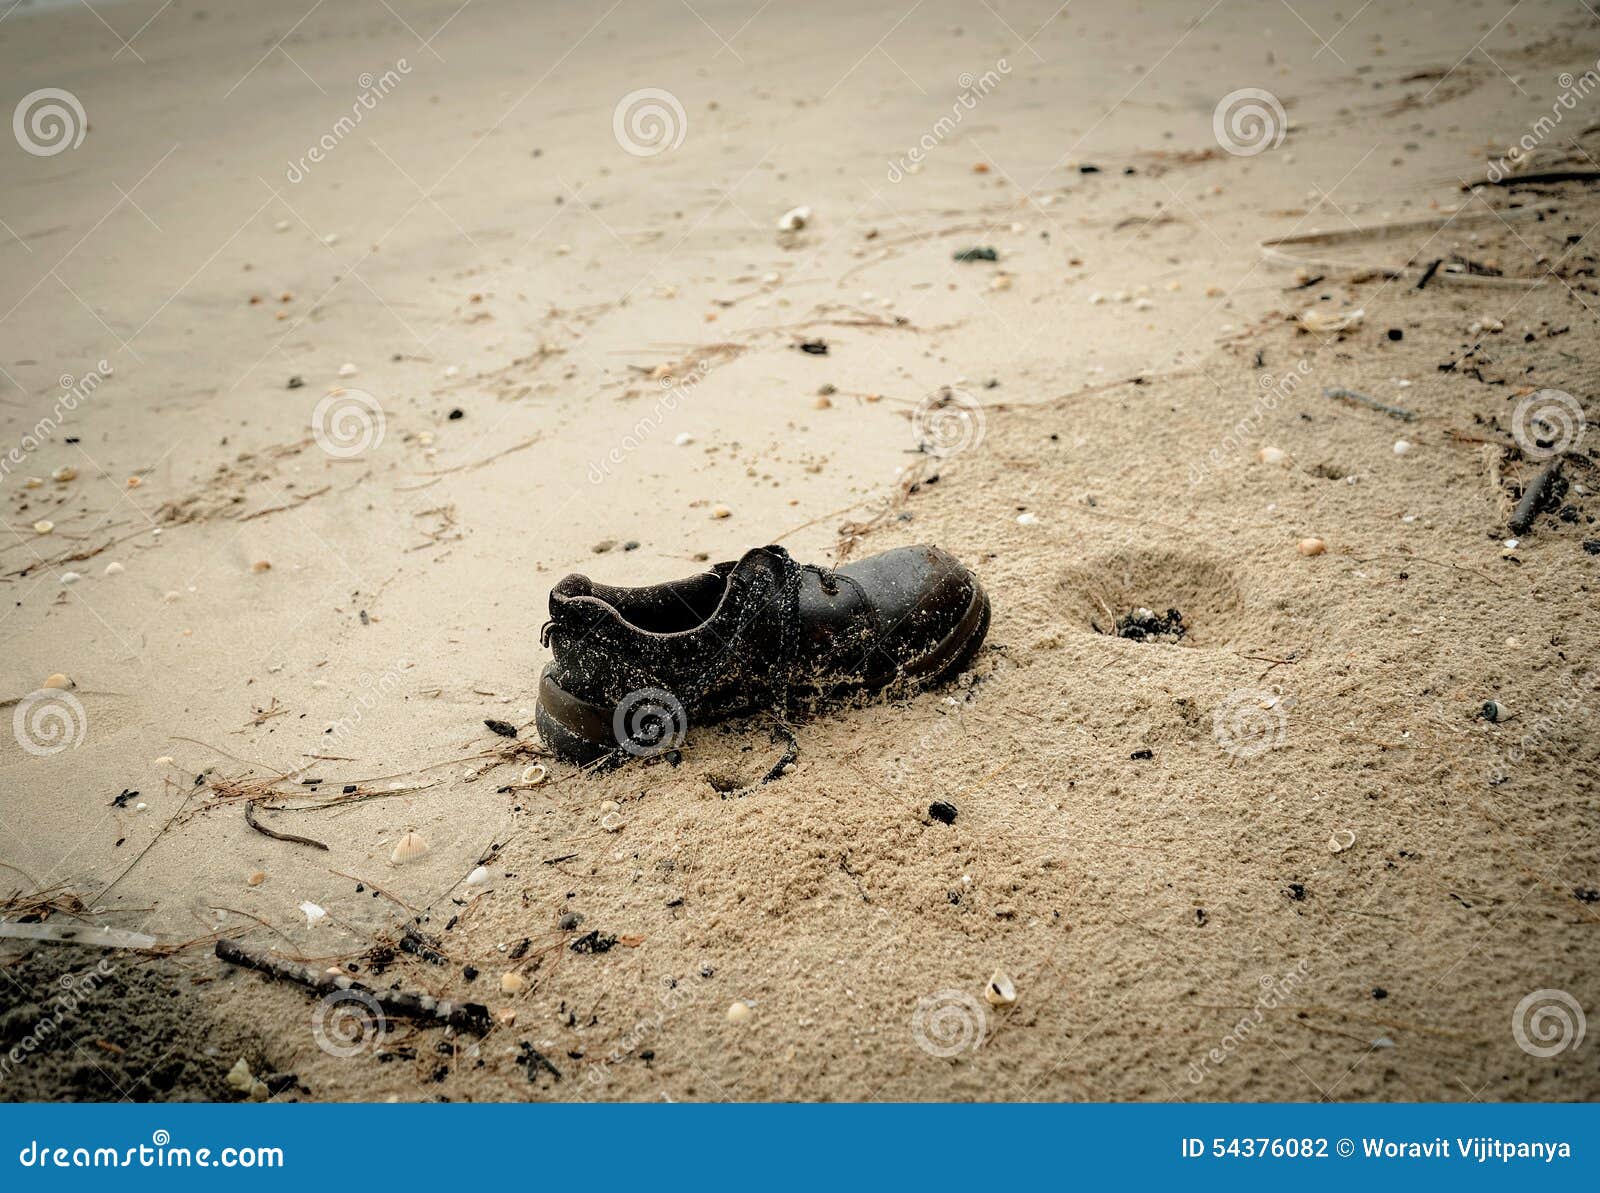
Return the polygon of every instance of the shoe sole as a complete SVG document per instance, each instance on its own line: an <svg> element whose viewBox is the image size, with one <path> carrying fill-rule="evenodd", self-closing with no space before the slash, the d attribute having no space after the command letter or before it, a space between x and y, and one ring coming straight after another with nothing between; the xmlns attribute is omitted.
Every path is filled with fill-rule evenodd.
<svg viewBox="0 0 1600 1193"><path fill-rule="evenodd" d="M562 760L586 765L607 755L625 752L613 729L616 708L585 701L559 686L552 678L553 663L542 672L536 714L536 724L544 744ZM899 682L920 689L941 685L962 673L981 647L989 627L991 611L986 591L978 584L968 606L956 628L931 650L912 662L887 684L850 686L830 689L826 699L834 700L871 691L882 691Z"/></svg>

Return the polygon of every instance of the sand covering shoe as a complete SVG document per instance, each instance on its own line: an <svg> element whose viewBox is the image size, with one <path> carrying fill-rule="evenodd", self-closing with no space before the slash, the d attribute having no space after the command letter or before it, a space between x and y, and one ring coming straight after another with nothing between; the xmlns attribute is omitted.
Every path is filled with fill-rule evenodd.
<svg viewBox="0 0 1600 1193"><path fill-rule="evenodd" d="M639 588L605 586L574 573L552 588L542 639L554 656L541 678L536 721L544 742L565 760L584 762L618 750L643 757L679 746L690 726L772 707L825 702L858 693L924 687L954 677L967 665L985 638L990 616L988 597L972 573L941 548L923 545L895 549L833 569L796 563L781 546L762 547L687 579Z"/></svg>

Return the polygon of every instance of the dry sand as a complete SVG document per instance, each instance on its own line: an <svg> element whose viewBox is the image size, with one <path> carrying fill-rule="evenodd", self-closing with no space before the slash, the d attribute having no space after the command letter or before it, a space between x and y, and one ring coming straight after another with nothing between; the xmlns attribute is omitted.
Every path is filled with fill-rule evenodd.
<svg viewBox="0 0 1600 1193"><path fill-rule="evenodd" d="M1581 183L1463 191L1600 59L1600 27L1581 4L1376 4L1300 18L1282 3L979 6L543 5L453 1L280 12L241 3L10 11L0 25L6 104L44 87L70 91L88 118L81 144L49 156L0 145L0 423L6 448L2 710L25 728L0 735L0 853L9 919L104 923L157 935L156 958L9 944L0 973L5 1097L232 1097L222 1078L241 1054L283 1099L1586 1099L1600 1095L1595 1047L1575 1030L1600 1004L1597 808L1594 429L1568 443L1563 489L1513 550L1506 518L1539 464L1517 449L1515 410L1535 390L1563 390L1595 418L1595 200ZM785 750L770 721L693 729L680 755L516 788L539 749L530 724L546 591L565 572L649 584L772 540L819 562L927 540L975 568L995 603L989 646L955 687L793 723L798 759L779 781L758 782ZM210 956L219 934L399 988L483 1002L503 1020L482 1040L391 1020L383 1031ZM1263 88L1286 110L1265 153L1225 153L1212 126L1221 96ZM1260 239L1430 219L1441 225L1301 252L1370 266L1294 268L1262 259ZM1541 136L1534 167L1593 168L1600 120L1586 94ZM662 153L628 153L613 112L640 88L670 92ZM1098 632L1139 606L1184 613L1181 642L1136 642ZM1544 285L1416 278L1427 261L1456 255ZM1365 313L1344 333L1304 331L1304 310ZM1321 393L1341 386L1416 413L1410 422ZM433 962L394 948L414 916L439 953ZM407 829L431 845L419 862L389 862ZM1016 982L1014 1005L983 1000L997 968ZM952 261L970 246L994 246L997 264ZM515 744L484 729L486 717L524 727ZM776 230L798 203L814 213L802 230Z"/></svg>

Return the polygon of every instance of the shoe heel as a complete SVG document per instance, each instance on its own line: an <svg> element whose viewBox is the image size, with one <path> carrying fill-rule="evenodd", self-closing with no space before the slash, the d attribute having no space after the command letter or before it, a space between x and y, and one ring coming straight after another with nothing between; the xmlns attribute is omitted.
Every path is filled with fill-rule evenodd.
<svg viewBox="0 0 1600 1193"><path fill-rule="evenodd" d="M573 695L554 682L547 668L541 679L535 721L542 740L561 760L586 765L618 749L606 711Z"/></svg>

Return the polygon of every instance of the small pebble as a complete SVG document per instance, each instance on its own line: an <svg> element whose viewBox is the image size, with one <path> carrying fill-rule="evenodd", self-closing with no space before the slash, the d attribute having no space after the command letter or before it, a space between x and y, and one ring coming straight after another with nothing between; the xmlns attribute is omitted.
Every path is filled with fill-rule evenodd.
<svg viewBox="0 0 1600 1193"><path fill-rule="evenodd" d="M254 887L261 885L265 880L266 876L264 872L258 870L251 873L247 878L247 886Z"/></svg>
<svg viewBox="0 0 1600 1193"><path fill-rule="evenodd" d="M346 362L340 366L337 372L339 377L352 377L356 375L358 371L357 367L352 363Z"/></svg>
<svg viewBox="0 0 1600 1193"><path fill-rule="evenodd" d="M1287 453L1278 447L1267 446L1260 449L1257 455L1258 461L1264 464L1278 466L1286 466L1288 459Z"/></svg>
<svg viewBox="0 0 1600 1193"><path fill-rule="evenodd" d="M51 475L53 480L59 483L67 483L77 478L78 472L76 468L69 466L63 466L54 470Z"/></svg>
<svg viewBox="0 0 1600 1193"><path fill-rule="evenodd" d="M1399 439L1394 442L1392 449L1395 455L1399 456L1407 454L1411 449L1413 445L1408 441L1404 439Z"/></svg>
<svg viewBox="0 0 1600 1193"><path fill-rule="evenodd" d="M729 1007L726 1013L727 1022L734 1024L741 1024L749 1020L753 1013L752 1009L742 1001L735 1001Z"/></svg>
<svg viewBox="0 0 1600 1193"><path fill-rule="evenodd" d="M731 516L732 510L726 505L718 504L713 507L710 515L715 519L725 519Z"/></svg>
<svg viewBox="0 0 1600 1193"><path fill-rule="evenodd" d="M1298 549L1301 554L1307 556L1317 556L1326 552L1326 544L1321 538L1309 537L1299 540Z"/></svg>
<svg viewBox="0 0 1600 1193"><path fill-rule="evenodd" d="M676 446L684 446L694 443L694 436L688 432L681 432L675 436L673 441Z"/></svg>
<svg viewBox="0 0 1600 1193"><path fill-rule="evenodd" d="M260 560L255 562L251 566L251 571L258 574L270 571L272 566L270 562L265 560Z"/></svg>
<svg viewBox="0 0 1600 1193"><path fill-rule="evenodd" d="M1026 512L1017 516L1016 521L1018 525L1027 526L1036 524L1038 520L1034 514Z"/></svg>
<svg viewBox="0 0 1600 1193"><path fill-rule="evenodd" d="M526 980L519 974L515 972L508 972L503 974L500 980L500 986L503 993L508 994L517 994L525 990L527 985Z"/></svg>
<svg viewBox="0 0 1600 1193"><path fill-rule="evenodd" d="M70 585L76 583L82 578L80 573L72 571L67 571L62 574L59 582L63 585Z"/></svg>

